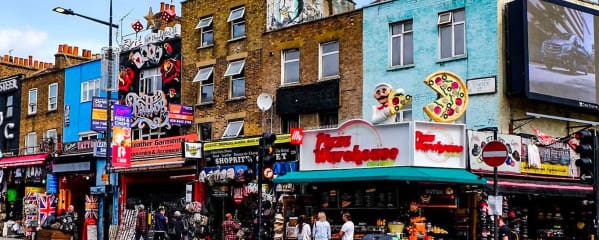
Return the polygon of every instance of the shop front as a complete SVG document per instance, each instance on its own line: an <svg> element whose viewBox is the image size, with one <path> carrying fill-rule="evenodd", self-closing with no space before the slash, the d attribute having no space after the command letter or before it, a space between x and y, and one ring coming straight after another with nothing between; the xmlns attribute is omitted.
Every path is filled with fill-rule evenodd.
<svg viewBox="0 0 599 240"><path fill-rule="evenodd" d="M221 224L229 212L240 224L243 236L248 239L256 238L257 234L259 199L258 193L259 185L258 176L259 172L257 167L259 151L259 137L253 137L244 139L217 141L204 144L204 162L199 175L201 181L206 183L206 197L205 202L206 216L210 216L211 225L209 234L214 239L224 239ZM291 144L289 134L278 135L274 144L275 160L273 166L274 174L280 175L297 170L297 145ZM270 226L275 207L274 190L271 180L265 178L260 181L264 193L262 201L262 222L267 222L266 227Z"/></svg>
<svg viewBox="0 0 599 240"><path fill-rule="evenodd" d="M332 239L338 239L342 223L341 213L350 213L355 226L355 239L370 236L392 235L413 239L427 238L444 239L475 239L474 212L469 209L475 208L476 191L481 189L487 180L466 170L466 139L464 125L423 122L408 122L375 126L363 120L351 120L334 129L303 131L303 142L300 146L299 170L274 178L278 206L274 226L273 239L295 239L298 217L303 214L313 221L319 212L324 212L332 227Z"/></svg>
<svg viewBox="0 0 599 240"><path fill-rule="evenodd" d="M503 134L498 134L497 140L506 144L508 148L508 157L505 163L498 167L498 178L497 182L498 192L502 199L501 215L507 216L508 220L507 224L519 234L520 239L588 239L593 230L593 215L594 205L587 201L593 198L593 185L581 183L578 177L578 170L574 163L578 156L568 142L557 142L554 138L542 143L536 136L528 135L523 136ZM493 224L489 212L490 203L488 196L494 195L492 175L492 169L484 164L480 157L482 147L490 141L494 140L492 132L468 131L470 163L473 172L487 176L488 180L486 189L481 194L481 200L478 204L479 239L493 239Z"/></svg>
<svg viewBox="0 0 599 240"><path fill-rule="evenodd" d="M136 207L143 203L148 214L151 215L157 211L159 207L164 207L166 211L165 215L172 220L175 210L185 214L187 201L186 196L188 186L193 184L196 178L196 163L194 159L187 160L184 156L184 143L197 141L197 134L186 135L148 140L137 140L132 142L131 163L129 167L114 167L113 171L118 173L120 181L119 212L119 235L132 238L134 233ZM153 225L149 224L150 230L153 230Z"/></svg>

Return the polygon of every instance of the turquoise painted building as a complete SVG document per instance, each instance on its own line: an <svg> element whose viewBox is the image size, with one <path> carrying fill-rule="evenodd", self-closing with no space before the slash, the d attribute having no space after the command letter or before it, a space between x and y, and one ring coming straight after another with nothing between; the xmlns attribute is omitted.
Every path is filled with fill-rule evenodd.
<svg viewBox="0 0 599 240"><path fill-rule="evenodd" d="M363 119L371 119L373 108L377 103L373 96L375 86L379 83L389 83L393 89L403 88L406 93L413 96L412 111L403 114L405 120L411 119L425 121L430 120L421 108L437 99L437 94L422 81L432 73L443 70L455 73L465 81L476 79L485 86L481 94L470 95L468 108L464 116L459 121L467 124L467 128L474 129L497 126L500 112L499 96L502 92L497 90L499 75L498 48L498 3L494 0L407 0L409 1L397 0L371 4L363 8L363 87ZM489 86L493 82L495 91L489 91Z"/></svg>

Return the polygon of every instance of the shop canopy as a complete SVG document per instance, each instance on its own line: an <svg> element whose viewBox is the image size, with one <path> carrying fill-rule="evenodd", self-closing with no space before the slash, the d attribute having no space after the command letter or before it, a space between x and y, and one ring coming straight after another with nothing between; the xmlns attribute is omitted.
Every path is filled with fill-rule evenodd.
<svg viewBox="0 0 599 240"><path fill-rule="evenodd" d="M485 185L487 180L464 169L435 168L421 167L380 167L377 168L341 169L306 171L291 172L273 179L274 183L308 183L331 182L375 181L393 180L431 182L459 183Z"/></svg>

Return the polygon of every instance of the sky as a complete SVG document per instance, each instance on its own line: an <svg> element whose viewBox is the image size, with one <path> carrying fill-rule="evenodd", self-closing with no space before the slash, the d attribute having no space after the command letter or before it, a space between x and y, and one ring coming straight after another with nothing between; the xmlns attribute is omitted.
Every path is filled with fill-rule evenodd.
<svg viewBox="0 0 599 240"><path fill-rule="evenodd" d="M25 58L31 55L35 60L54 63L54 55L57 51L60 44L66 44L79 47L79 56L82 49L88 49L95 53L99 53L101 48L108 46L108 26L75 16L56 13L52 9L58 6L75 11L76 13L109 22L109 0L19 0L17 1L3 1L4 9L10 9L0 14L0 56L7 54L18 57ZM132 23L139 19L145 27L146 23L145 17L151 6L153 13L159 12L161 1L176 6L177 15L181 16L181 0L113 0L113 23L120 26L117 33L113 28L113 45L117 46L121 39L121 35L125 38L131 38L134 33L131 27ZM358 9L374 0L355 0Z"/></svg>

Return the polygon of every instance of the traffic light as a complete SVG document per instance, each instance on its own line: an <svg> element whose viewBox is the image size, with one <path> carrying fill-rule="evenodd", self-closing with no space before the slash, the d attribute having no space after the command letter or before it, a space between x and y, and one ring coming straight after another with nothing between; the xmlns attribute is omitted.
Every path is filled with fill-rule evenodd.
<svg viewBox="0 0 599 240"><path fill-rule="evenodd" d="M575 165L579 168L580 175L579 176L581 181L585 183L592 183L594 175L594 165L596 160L594 150L595 152L595 137L591 131L585 129L575 133L575 138L579 140L579 143L575 150L581 157L575 161Z"/></svg>
<svg viewBox="0 0 599 240"><path fill-rule="evenodd" d="M276 157L274 151L275 153L274 144L276 140L276 135L271 133L264 133L259 141L260 145L259 156L260 154L260 163L262 167L262 175L264 178L271 179L274 173L272 165L275 161Z"/></svg>

